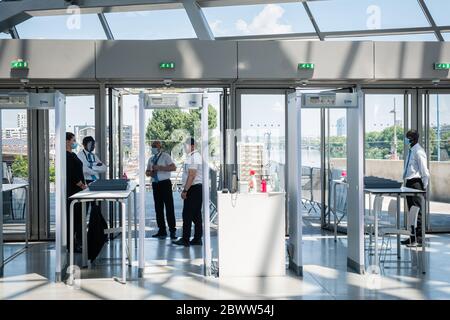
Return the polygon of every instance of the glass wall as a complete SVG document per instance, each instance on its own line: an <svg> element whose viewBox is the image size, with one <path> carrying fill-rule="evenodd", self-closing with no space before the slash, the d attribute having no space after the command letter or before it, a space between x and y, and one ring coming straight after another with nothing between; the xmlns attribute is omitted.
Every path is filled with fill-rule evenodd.
<svg viewBox="0 0 450 320"><path fill-rule="evenodd" d="M449 184L450 180L450 94L433 93L428 96L429 109L427 137L430 176L430 185L428 198L429 202L429 220L428 225L432 231L446 231L450 230L450 188Z"/></svg>
<svg viewBox="0 0 450 320"><path fill-rule="evenodd" d="M320 218L321 214L322 200L322 182L321 177L322 173L321 128L321 115L322 111L319 109L301 109L301 140L302 150L301 154L302 160L302 178L301 182L302 188L302 200L304 215L308 217Z"/></svg>
<svg viewBox="0 0 450 320"><path fill-rule="evenodd" d="M14 186L28 183L29 177L28 140L28 115L26 110L2 110L2 137L3 181L3 189L8 191L3 192L3 232L7 240L23 240L25 236L25 220L27 212L26 203L26 189L22 188L15 188Z"/></svg>
<svg viewBox="0 0 450 320"><path fill-rule="evenodd" d="M403 177L404 142L404 112L405 106L403 93L393 94L365 94L365 176L374 176L401 181Z"/></svg>
<svg viewBox="0 0 450 320"><path fill-rule="evenodd" d="M243 90L239 96L240 102L240 134L238 140L237 150L238 162L238 174L241 189L249 189L256 188L256 191L261 191L261 183L264 179L267 183L268 190L280 191L285 190L285 123L286 93L282 91L278 93L270 93L265 90L260 93ZM256 176L256 186L253 185L252 175Z"/></svg>

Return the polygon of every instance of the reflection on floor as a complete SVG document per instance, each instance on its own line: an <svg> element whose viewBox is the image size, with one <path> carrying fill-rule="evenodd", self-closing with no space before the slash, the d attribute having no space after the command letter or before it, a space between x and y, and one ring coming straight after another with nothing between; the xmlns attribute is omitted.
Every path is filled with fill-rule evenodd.
<svg viewBox="0 0 450 320"><path fill-rule="evenodd" d="M283 277L251 278L207 278L202 275L202 247L185 248L172 246L169 240L147 239L145 243L146 259L146 269L144 278L137 278L136 262L129 273L130 280L124 286L110 279L120 273L120 240L115 240L105 247L99 259L91 269L82 269L80 288L68 287L64 283L54 283L54 244L42 243L33 244L28 250L5 265L4 278L0 278L0 299L261 299L265 298L272 299L450 299L450 235L430 235L428 239L428 271L425 276L403 263L400 268L385 269L381 277L374 279L366 275L359 275L346 270L346 237L340 236L335 244L332 235L317 228L317 221L306 220L304 230L304 277L297 277L290 273ZM403 253L404 257L409 258L409 251L405 249ZM213 235L213 248L217 238Z"/></svg>

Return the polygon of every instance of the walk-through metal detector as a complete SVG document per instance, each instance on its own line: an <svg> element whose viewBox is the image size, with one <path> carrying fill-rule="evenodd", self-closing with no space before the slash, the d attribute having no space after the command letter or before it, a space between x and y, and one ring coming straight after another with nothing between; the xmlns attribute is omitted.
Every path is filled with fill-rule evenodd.
<svg viewBox="0 0 450 320"><path fill-rule="evenodd" d="M29 110L33 109L42 110L55 109L56 135L56 161L55 165L56 187L56 229L55 233L56 241L56 280L61 282L61 272L67 261L66 256L66 238L65 234L66 230L66 179L65 134L66 130L65 125L65 97L61 92L57 91L42 93L37 93L21 91L0 94L0 110L17 109L22 109ZM0 259L1 267L0 272L3 272L3 205L0 205ZM0 175L1 179L0 183L2 186L3 180L3 175L2 142L0 137ZM0 203L3 203L2 191L0 193ZM27 227L26 232L26 237L29 237L29 231ZM1 131L1 113L0 111L0 133Z"/></svg>
<svg viewBox="0 0 450 320"><path fill-rule="evenodd" d="M358 273L364 273L364 185L363 181L364 173L363 169L364 161L364 120L363 113L364 103L363 94L360 88L352 88L347 90L324 91L317 93L294 93L288 96L288 142L288 156L290 176L297 179L288 179L288 189L290 237L289 241L290 255L290 266L300 274L302 270L301 243L302 233L301 192L300 187L302 163L301 158L301 110L312 108L338 108L347 110L347 181L349 186L347 198L348 222L347 266Z"/></svg>
<svg viewBox="0 0 450 320"><path fill-rule="evenodd" d="M206 93L184 93L150 94L141 92L139 96L139 195L139 277L143 277L145 269L145 203L146 205L145 192L146 181L145 173L146 169L145 148L146 144L145 137L146 132L145 123L145 110L154 109L168 109L172 108L179 109L201 109L201 146L203 183L203 232L204 244L203 249L204 269L204 273L207 277L211 275L211 263L212 259L211 250L209 208L210 197L209 192L209 165L208 160L209 156L208 137L208 110L207 97Z"/></svg>

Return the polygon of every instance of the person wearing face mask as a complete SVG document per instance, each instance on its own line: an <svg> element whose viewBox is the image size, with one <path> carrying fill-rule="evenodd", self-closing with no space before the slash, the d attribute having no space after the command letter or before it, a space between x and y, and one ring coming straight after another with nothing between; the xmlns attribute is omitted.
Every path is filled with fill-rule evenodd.
<svg viewBox="0 0 450 320"><path fill-rule="evenodd" d="M428 186L430 174L427 165L427 156L424 150L418 142L419 140L419 133L415 130L411 130L406 133L405 144L409 145L409 149L405 164L405 167L403 177L406 187L421 190L426 190ZM415 246L422 246L422 212L419 211L416 231L417 239L414 238L414 236L409 239L402 241L402 245ZM408 211L413 206L421 207L421 199L417 196L407 196L407 201Z"/></svg>
<svg viewBox="0 0 450 320"><path fill-rule="evenodd" d="M176 239L176 225L174 205L172 189L171 172L176 170L176 167L172 159L168 153L162 151L160 141L153 141L152 145L152 156L148 162L146 173L147 177L151 177L157 224L158 228L158 232L151 237L165 239L167 235L166 225L164 217L164 206L166 210L166 217L171 239Z"/></svg>
<svg viewBox="0 0 450 320"><path fill-rule="evenodd" d="M100 205L94 202L86 204L86 209L89 214L89 222L88 226L89 230L87 234L88 254L88 258L92 261L97 257L107 239L107 234L106 236L103 230L107 228L107 224L102 215ZM106 172L107 168L105 164L102 163L94 153L95 147L95 139L91 136L86 136L82 142L83 148L77 155L80 160L83 164L83 174L87 185L99 179L101 174Z"/></svg>
<svg viewBox="0 0 450 320"><path fill-rule="evenodd" d="M66 173L67 177L66 181L67 199L67 208L66 212L67 216L67 235L70 235L70 207L71 201L69 198L73 195L87 188L84 177L83 170L83 163L73 151L78 147L74 134L70 132L66 132ZM81 250L82 230L81 221L81 204L76 204L74 207L74 251L80 254ZM70 245L70 239L67 240L68 246Z"/></svg>
<svg viewBox="0 0 450 320"><path fill-rule="evenodd" d="M84 148L77 154L79 159L83 162L83 171L85 180L88 185L92 182L100 178L100 174L105 173L107 169L106 165L102 163L94 153L95 147L95 141L92 136L88 136L83 139L82 143Z"/></svg>
<svg viewBox="0 0 450 320"><path fill-rule="evenodd" d="M200 154L196 149L194 138L188 138L185 144L185 151L187 155L184 165L182 179L183 190L180 197L184 200L183 205L183 237L172 243L180 245L187 247L191 245L202 245L202 162L202 158ZM190 241L192 221L195 226L194 237Z"/></svg>

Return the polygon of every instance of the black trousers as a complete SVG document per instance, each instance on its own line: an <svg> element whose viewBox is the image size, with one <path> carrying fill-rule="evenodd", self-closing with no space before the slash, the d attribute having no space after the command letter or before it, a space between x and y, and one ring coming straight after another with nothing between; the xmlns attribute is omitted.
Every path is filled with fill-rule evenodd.
<svg viewBox="0 0 450 320"><path fill-rule="evenodd" d="M406 187L421 190L425 190L423 184L422 180L419 178L414 178L406 181ZM421 208L421 198L418 196L410 196L406 197L407 202L408 210L413 206L417 206L417 207ZM416 233L418 240L421 241L422 237L422 214L421 209L418 214L417 228Z"/></svg>
<svg viewBox="0 0 450 320"><path fill-rule="evenodd" d="M166 233L166 225L164 215L164 206L166 210L167 223L170 232L176 232L176 225L174 205L172 189L172 182L168 179L156 183L152 183L154 203L155 203L156 218L158 227L160 233Z"/></svg>
<svg viewBox="0 0 450 320"><path fill-rule="evenodd" d="M203 234L202 221L202 184L197 184L190 187L187 193L187 197L184 201L183 206L183 210L182 214L183 218L183 240L190 241L192 221L195 225L194 234L194 239L201 239Z"/></svg>

